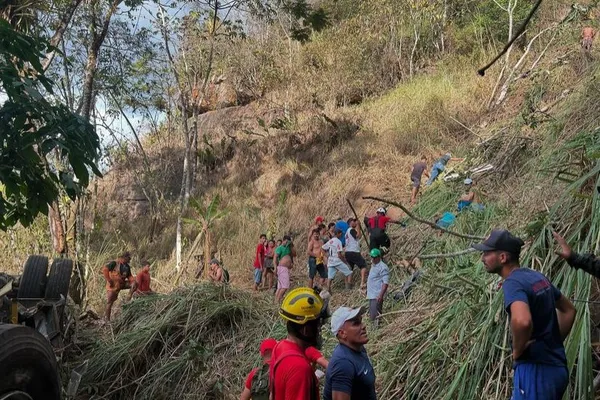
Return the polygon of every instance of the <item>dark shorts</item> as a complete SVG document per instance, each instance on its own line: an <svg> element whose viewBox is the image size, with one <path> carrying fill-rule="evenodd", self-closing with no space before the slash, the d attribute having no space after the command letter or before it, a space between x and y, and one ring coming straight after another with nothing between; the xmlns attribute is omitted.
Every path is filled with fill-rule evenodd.
<svg viewBox="0 0 600 400"><path fill-rule="evenodd" d="M391 244L390 240L388 236L384 231L383 233L382 233L378 235L371 235L370 238L370 248L371 250L376 248L379 249L382 247L385 247L389 249Z"/></svg>
<svg viewBox="0 0 600 400"><path fill-rule="evenodd" d="M361 253L357 252L345 252L345 257L347 261L349 266L353 269L356 267L360 268L358 269L366 268L367 266L365 259L362 257Z"/></svg>
<svg viewBox="0 0 600 400"><path fill-rule="evenodd" d="M382 314L383 304L383 302L378 302L377 299L370 299L369 302L369 317L371 321L375 321L378 316Z"/></svg>
<svg viewBox="0 0 600 400"><path fill-rule="evenodd" d="M566 366L561 366L527 363L523 363L516 366L514 370L514 377L513 381L514 387L512 400L561 400L569 382L569 374Z"/></svg>
<svg viewBox="0 0 600 400"><path fill-rule="evenodd" d="M411 176L411 180L414 188L419 188L421 184L421 180L420 178L412 177Z"/></svg>
<svg viewBox="0 0 600 400"><path fill-rule="evenodd" d="M309 274L309 278L313 280L316 275L318 271L319 276L324 279L327 279L327 272L325 267L324 264L317 264L316 262L316 258L311 256L308 260Z"/></svg>
<svg viewBox="0 0 600 400"><path fill-rule="evenodd" d="M273 259L274 258L266 257L265 256L264 265L265 269L270 271L273 272L274 272Z"/></svg>

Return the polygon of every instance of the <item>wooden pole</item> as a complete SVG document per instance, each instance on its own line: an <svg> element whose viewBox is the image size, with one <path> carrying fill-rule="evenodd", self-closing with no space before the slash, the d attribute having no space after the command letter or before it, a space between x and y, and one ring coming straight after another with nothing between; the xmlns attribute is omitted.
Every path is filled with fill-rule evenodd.
<svg viewBox="0 0 600 400"><path fill-rule="evenodd" d="M358 222L360 231L367 244L367 245L370 250L370 245L369 240L363 229L362 225L362 221L360 221L356 212L352 204L349 199L346 199L354 215L354 216Z"/></svg>

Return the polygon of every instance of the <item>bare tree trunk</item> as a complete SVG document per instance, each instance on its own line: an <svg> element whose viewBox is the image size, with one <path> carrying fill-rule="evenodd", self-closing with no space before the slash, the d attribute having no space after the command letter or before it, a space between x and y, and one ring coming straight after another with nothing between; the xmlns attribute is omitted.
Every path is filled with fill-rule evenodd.
<svg viewBox="0 0 600 400"><path fill-rule="evenodd" d="M59 254L67 254L67 248L66 243L65 230L63 224L63 220L58 202L54 201L49 208L48 219L49 217L49 226L52 239L53 247L54 251Z"/></svg>
<svg viewBox="0 0 600 400"><path fill-rule="evenodd" d="M414 42L410 57L409 66L409 74L412 78L414 71L414 59L420 35L417 28L416 22L415 21L414 30Z"/></svg>
<svg viewBox="0 0 600 400"><path fill-rule="evenodd" d="M59 25L49 42L51 46L56 48L62 41L65 32L70 22L77 7L81 4L82 0L71 0L71 2L68 6L60 20ZM53 50L47 54L43 62L42 63L42 67L45 72L53 60L56 52Z"/></svg>

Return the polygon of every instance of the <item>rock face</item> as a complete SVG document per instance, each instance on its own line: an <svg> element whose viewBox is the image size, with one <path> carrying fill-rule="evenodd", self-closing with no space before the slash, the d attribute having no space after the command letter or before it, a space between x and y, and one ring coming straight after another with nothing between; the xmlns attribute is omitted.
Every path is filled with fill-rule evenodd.
<svg viewBox="0 0 600 400"><path fill-rule="evenodd" d="M147 215L150 211L150 205L148 200L139 184L137 183L132 171L128 171L121 168L116 168L106 174L98 190L98 201L99 208L102 208L103 214L115 220L126 221L132 221L142 216Z"/></svg>

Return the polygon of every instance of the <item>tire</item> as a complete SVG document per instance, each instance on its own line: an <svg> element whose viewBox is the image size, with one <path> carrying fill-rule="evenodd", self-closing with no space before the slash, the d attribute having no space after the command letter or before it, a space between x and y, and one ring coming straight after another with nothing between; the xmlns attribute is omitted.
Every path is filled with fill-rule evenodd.
<svg viewBox="0 0 600 400"><path fill-rule="evenodd" d="M25 263L23 273L20 280L17 296L18 299L37 298L43 298L46 281L46 276L48 269L48 257L36 255L34 256L30 256Z"/></svg>
<svg viewBox="0 0 600 400"><path fill-rule="evenodd" d="M73 261L69 259L55 259L50 267L50 271L48 276L44 299L60 299L61 295L66 299L68 295L70 282L73 269Z"/></svg>
<svg viewBox="0 0 600 400"><path fill-rule="evenodd" d="M0 378L0 395L16 391L26 392L34 400L60 400L61 394L61 388L56 359L48 341L38 332L25 326L4 324L0 326Z"/></svg>

